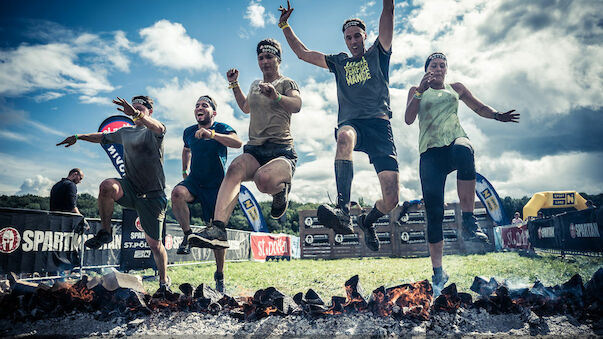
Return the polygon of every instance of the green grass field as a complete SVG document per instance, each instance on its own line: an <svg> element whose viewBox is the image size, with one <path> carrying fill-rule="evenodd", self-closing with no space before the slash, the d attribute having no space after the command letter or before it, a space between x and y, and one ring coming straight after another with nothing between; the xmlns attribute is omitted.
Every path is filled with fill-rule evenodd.
<svg viewBox="0 0 603 339"><path fill-rule="evenodd" d="M246 262L226 263L225 274L227 293L231 295L252 295L256 290L272 286L291 296L298 292L305 292L310 287L326 299L333 295L345 295L343 285L346 280L356 274L360 276L360 283L367 295L374 289L382 285L388 286L432 278L431 264L429 258L360 258L356 259L322 260L296 260L276 262ZM456 283L459 290L468 292L474 277L478 275L509 280L513 282L530 284L538 279L547 286L563 283L576 273L581 274L585 284L597 269L603 266L603 258L599 257L568 256L562 259L559 255L543 254L536 258L523 257L513 252L491 253L483 255L449 255L444 257L444 268L450 276L449 283ZM195 286L202 283L206 283L213 287L214 263L188 266L170 267L169 274L172 279L173 291L178 291L178 285L187 282ZM152 293L157 289L158 285L156 281L145 281L145 288ZM134 273L149 275L154 273L148 270Z"/></svg>

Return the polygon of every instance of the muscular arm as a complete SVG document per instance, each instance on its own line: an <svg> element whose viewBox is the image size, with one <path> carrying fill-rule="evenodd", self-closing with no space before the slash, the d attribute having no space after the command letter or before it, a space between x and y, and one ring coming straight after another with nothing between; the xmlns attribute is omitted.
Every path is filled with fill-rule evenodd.
<svg viewBox="0 0 603 339"><path fill-rule="evenodd" d="M288 27L282 30L289 45L298 58L302 60L317 66L324 68L328 68L324 54L320 52L309 50L300 40L293 31L291 27Z"/></svg>
<svg viewBox="0 0 603 339"><path fill-rule="evenodd" d="M410 88L407 99L407 105L405 113L405 121L407 125L411 125L415 120L417 116L419 109L420 104L420 100L414 97L414 94L417 89L418 88L414 86Z"/></svg>
<svg viewBox="0 0 603 339"><path fill-rule="evenodd" d="M239 148L242 146L242 142L238 136L235 132L229 132L231 133L223 134L219 133L215 133L214 139L225 146L231 148Z"/></svg>
<svg viewBox="0 0 603 339"><path fill-rule="evenodd" d="M250 112L249 106L246 97L239 86L233 88L233 93L235 97L237 103L239 107L244 113L249 114Z"/></svg>
<svg viewBox="0 0 603 339"><path fill-rule="evenodd" d="M472 110L479 115L485 118L494 119L503 122L514 122L518 123L520 115L519 113L512 113L516 110L511 110L507 112L503 113L498 112L489 106L486 105L476 98L472 94L464 85L459 82L451 84L451 85L454 90L459 94L459 98Z"/></svg>
<svg viewBox="0 0 603 339"><path fill-rule="evenodd" d="M182 155L182 170L183 178L186 178L187 174L184 172L187 172L189 169L191 158L191 152L190 148L184 147L183 146Z"/></svg>
<svg viewBox="0 0 603 339"><path fill-rule="evenodd" d="M301 110L301 106L302 102L300 94L298 90L290 89L288 89L279 102L279 105L284 108L287 112L292 113L297 113Z"/></svg>
<svg viewBox="0 0 603 339"><path fill-rule="evenodd" d="M394 0L383 0L383 7L380 19L379 26L379 40L381 44L385 51L389 51L391 48L393 38L394 22Z"/></svg>
<svg viewBox="0 0 603 339"><path fill-rule="evenodd" d="M149 115L143 114L142 114L140 118L140 121L148 128L152 131L157 134L163 134L165 131L165 126L160 122Z"/></svg>
<svg viewBox="0 0 603 339"><path fill-rule="evenodd" d="M103 133L99 132L95 133L83 134L77 134L77 139L75 134L66 138L62 141L56 144L56 146L65 145L65 147L67 147L71 146L77 142L77 140L82 140L87 141L93 143L99 143L102 141Z"/></svg>

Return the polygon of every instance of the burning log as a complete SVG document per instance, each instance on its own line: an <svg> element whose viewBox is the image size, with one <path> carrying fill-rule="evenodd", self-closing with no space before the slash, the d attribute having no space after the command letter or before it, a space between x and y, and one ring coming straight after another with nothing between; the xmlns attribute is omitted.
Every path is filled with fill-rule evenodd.
<svg viewBox="0 0 603 339"><path fill-rule="evenodd" d="M364 311L366 310L368 305L363 296L363 290L360 285L359 281L359 277L360 276L356 275L351 278L345 282L345 287L347 299L343 306L345 312Z"/></svg>
<svg viewBox="0 0 603 339"><path fill-rule="evenodd" d="M386 289L382 286L373 291L369 300L368 309L374 313L384 317L393 315L397 317L406 316L410 316L425 320L429 319L430 307L433 293L431 284L426 280L409 284L404 284Z"/></svg>
<svg viewBox="0 0 603 339"><path fill-rule="evenodd" d="M452 283L443 289L440 295L435 300L433 306L435 312L442 311L451 313L455 313L460 307L469 308L472 304L472 298L470 294L461 292L460 294L457 290L456 284Z"/></svg>
<svg viewBox="0 0 603 339"><path fill-rule="evenodd" d="M322 315L327 309L324 302L320 296L312 289L308 289L305 295L301 292L297 293L293 298L294 302L300 307L301 311L313 317Z"/></svg>
<svg viewBox="0 0 603 339"><path fill-rule="evenodd" d="M485 298L490 296L501 284L494 278L490 278L488 281L485 277L476 276L469 290L476 292L481 296Z"/></svg>
<svg viewBox="0 0 603 339"><path fill-rule="evenodd" d="M246 320L255 321L273 314L282 316L290 314L296 310L297 306L294 300L290 297L282 293L273 287L268 287L270 288L257 290L253 297L248 299L248 302L243 304L243 312Z"/></svg>

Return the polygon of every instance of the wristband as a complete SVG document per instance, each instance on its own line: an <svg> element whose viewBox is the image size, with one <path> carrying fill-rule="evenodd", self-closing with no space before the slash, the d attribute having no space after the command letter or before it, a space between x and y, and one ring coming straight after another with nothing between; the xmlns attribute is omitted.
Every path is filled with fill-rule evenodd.
<svg viewBox="0 0 603 339"><path fill-rule="evenodd" d="M421 100L422 94L424 93L417 91L419 90L416 90L413 96L415 98L419 100Z"/></svg>
<svg viewBox="0 0 603 339"><path fill-rule="evenodd" d="M183 174L187 174L187 170L183 170L182 173Z"/></svg>
<svg viewBox="0 0 603 339"><path fill-rule="evenodd" d="M141 111L137 111L139 112L134 116L133 115L133 120L134 122L142 118L143 114Z"/></svg>
<svg viewBox="0 0 603 339"><path fill-rule="evenodd" d="M499 117L501 114L502 113L495 112L494 115L494 119L498 121L502 121L499 119Z"/></svg>
<svg viewBox="0 0 603 339"><path fill-rule="evenodd" d="M280 102L282 98L282 94L281 96L280 92L276 100L275 98L274 101L275 102L277 103Z"/></svg>
<svg viewBox="0 0 603 339"><path fill-rule="evenodd" d="M239 87L238 81L232 81L234 82L230 82L228 88L229 89L233 89Z"/></svg>
<svg viewBox="0 0 603 339"><path fill-rule="evenodd" d="M279 28L284 29L288 27L289 27L288 22L284 21L286 22L280 22L278 25Z"/></svg>
<svg viewBox="0 0 603 339"><path fill-rule="evenodd" d="M210 139L214 139L216 134L215 130L210 130L211 133L210 138Z"/></svg>

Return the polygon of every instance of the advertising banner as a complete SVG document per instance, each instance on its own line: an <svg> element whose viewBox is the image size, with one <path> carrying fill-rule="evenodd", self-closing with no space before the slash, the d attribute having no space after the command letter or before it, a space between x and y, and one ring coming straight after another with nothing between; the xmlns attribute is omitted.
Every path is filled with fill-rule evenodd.
<svg viewBox="0 0 603 339"><path fill-rule="evenodd" d="M528 228L527 224L525 224L520 227L514 226L513 225L507 226L503 226L499 228L501 233L501 242L502 248L513 249L529 249L530 247Z"/></svg>
<svg viewBox="0 0 603 339"><path fill-rule="evenodd" d="M111 133L116 131L123 127L130 126L134 126L134 122L128 116L122 115L116 115L107 118L101 123L99 127L98 132L107 133ZM125 173L125 169L123 157L123 146L120 144L101 144L101 146L106 152L121 177L124 177Z"/></svg>
<svg viewBox="0 0 603 339"><path fill-rule="evenodd" d="M83 232L83 216L71 213L55 212L8 208L0 208L0 274L17 273L55 273L60 271L69 270L79 266L80 233Z"/></svg>
<svg viewBox="0 0 603 339"><path fill-rule="evenodd" d="M122 223L121 220L111 220L113 235L113 241L104 245L98 249L94 250L87 248L84 249L84 254L83 267L111 265L119 265L121 256ZM100 219L97 218L93 219L86 219L90 228L84 233L84 241L85 241L94 236L101 228Z"/></svg>
<svg viewBox="0 0 603 339"><path fill-rule="evenodd" d="M603 233L603 225L597 223L597 209L586 209L586 210L563 213L553 217L557 219L561 232L564 250L573 251L598 252L603 252L603 239L601 236Z"/></svg>
<svg viewBox="0 0 603 339"><path fill-rule="evenodd" d="M251 245L252 259L254 260L261 261L275 259L291 259L291 240L289 235L279 234L251 233Z"/></svg>
<svg viewBox="0 0 603 339"><path fill-rule="evenodd" d="M141 225L140 220L135 210L123 208L121 246L120 271L126 271L134 269L142 269L151 268L155 269L156 267L152 252L146 240L145 234ZM165 227L163 227L163 239L165 239Z"/></svg>
<svg viewBox="0 0 603 339"><path fill-rule="evenodd" d="M268 232L267 224L266 223L260 207L258 203L252 193L242 184L240 187L240 192L238 197L239 203L243 212L246 217L251 228L256 232Z"/></svg>
<svg viewBox="0 0 603 339"><path fill-rule="evenodd" d="M556 249L561 250L561 236L560 229L556 225L553 218L544 218L540 219L536 219L528 221L529 240L534 248L551 249Z"/></svg>
<svg viewBox="0 0 603 339"><path fill-rule="evenodd" d="M504 210L501 200L496 192L493 187L487 179L479 173L476 173L476 193L479 199L485 207L487 212L493 221L499 225L508 224L510 220L508 220L507 216Z"/></svg>
<svg viewBox="0 0 603 339"><path fill-rule="evenodd" d="M296 236L290 236L291 242L291 258L298 259L301 257L300 238Z"/></svg>

